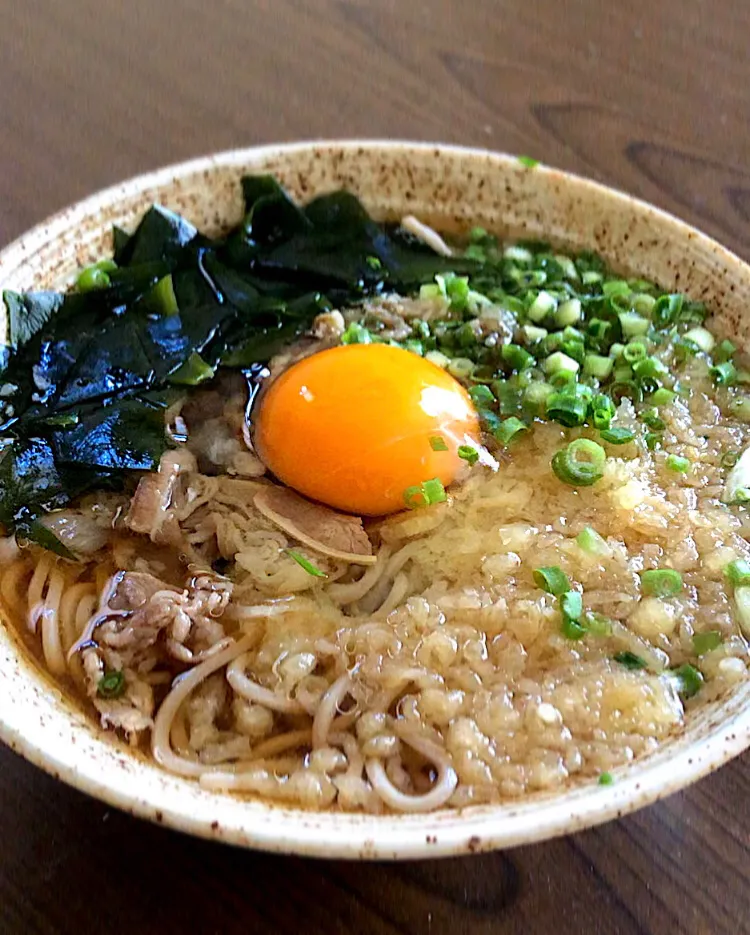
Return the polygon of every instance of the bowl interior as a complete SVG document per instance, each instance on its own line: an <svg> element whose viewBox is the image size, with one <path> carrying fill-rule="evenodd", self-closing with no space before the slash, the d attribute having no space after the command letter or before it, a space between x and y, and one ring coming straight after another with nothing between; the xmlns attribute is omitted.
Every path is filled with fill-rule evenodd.
<svg viewBox="0 0 750 935"><path fill-rule="evenodd" d="M0 254L0 287L21 290L57 287L82 266L111 250L111 225L131 226L151 203L159 202L185 215L201 229L213 234L241 218L240 176L249 172L272 172L300 200L343 186L358 194L376 216L396 218L408 212L443 229L480 225L497 232L550 241L574 249L595 249L620 270L640 274L708 303L717 332L746 347L750 319L742 315L750 297L750 268L713 241L663 212L609 189L548 168L527 169L511 157L457 148L399 143L356 142L268 147L227 153L151 173L94 196L43 223ZM47 679L6 625L0 625L0 735L9 745L56 776L123 809L182 830L238 844L291 853L368 858L424 857L505 847L569 832L618 816L679 789L718 766L750 744L750 685L744 684L730 696L702 708L685 733L627 771L612 787L582 786L551 796L538 796L515 803L420 815L386 816L308 812L202 791L195 783L165 773L102 734Z"/></svg>

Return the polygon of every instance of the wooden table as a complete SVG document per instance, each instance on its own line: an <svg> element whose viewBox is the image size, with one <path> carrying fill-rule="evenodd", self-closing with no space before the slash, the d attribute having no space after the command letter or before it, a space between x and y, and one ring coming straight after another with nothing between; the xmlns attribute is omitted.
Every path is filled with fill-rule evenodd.
<svg viewBox="0 0 750 935"><path fill-rule="evenodd" d="M750 257L750 173L746 167L750 118L750 6L740 0L369 0L56 0L0 1L0 241L7 242L44 216L91 191L157 165L216 150L266 141L349 136L446 140L524 153L624 188L691 221ZM558 841L486 856L400 865L360 865L271 857L197 841L131 819L60 785L4 749L0 753L0 933L311 933L519 933L608 935L638 933L738 933L750 931L750 755L686 791L624 820Z"/></svg>

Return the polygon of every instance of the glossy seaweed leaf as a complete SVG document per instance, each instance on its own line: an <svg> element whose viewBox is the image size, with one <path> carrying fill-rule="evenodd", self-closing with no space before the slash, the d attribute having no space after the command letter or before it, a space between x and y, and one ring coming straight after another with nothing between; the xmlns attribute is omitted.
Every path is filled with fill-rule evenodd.
<svg viewBox="0 0 750 935"><path fill-rule="evenodd" d="M69 501L66 479L58 468L51 445L48 440L41 438L29 438L5 449L0 458L0 521L7 527L13 526L16 520L25 515L33 515L38 512L51 510L63 505Z"/></svg>
<svg viewBox="0 0 750 935"><path fill-rule="evenodd" d="M295 204L272 175L248 176L242 179L242 189L245 202L245 217L242 224L242 232L247 242L258 248L267 247L310 229L311 225L304 211Z"/></svg>
<svg viewBox="0 0 750 935"><path fill-rule="evenodd" d="M348 192L337 192L314 199L304 210L310 226L293 234L256 257L254 267L303 279L308 285L325 291L330 286L349 289L351 297L375 291L387 284L391 289L404 290L430 280L438 273L473 271L478 267L475 261L444 257L435 253L419 241L402 233L395 227L387 228L373 221L356 198Z"/></svg>
<svg viewBox="0 0 750 935"><path fill-rule="evenodd" d="M116 252L117 265L135 267L144 263L162 262L175 263L182 257L182 249L196 237L197 231L193 225L178 215L159 205L154 205L145 214L132 236L126 241L118 235L118 244L119 248Z"/></svg>
<svg viewBox="0 0 750 935"><path fill-rule="evenodd" d="M82 418L74 428L55 433L52 438L56 464L73 465L108 471L141 470L154 470L167 447L163 414L159 409L148 405L139 400L131 399L122 401L118 400L112 405L97 409Z"/></svg>
<svg viewBox="0 0 750 935"><path fill-rule="evenodd" d="M27 343L36 334L41 331L49 320L59 309L65 298L58 292L40 292L21 294L10 291L4 291L3 296L8 315L7 343L11 349L16 350Z"/></svg>

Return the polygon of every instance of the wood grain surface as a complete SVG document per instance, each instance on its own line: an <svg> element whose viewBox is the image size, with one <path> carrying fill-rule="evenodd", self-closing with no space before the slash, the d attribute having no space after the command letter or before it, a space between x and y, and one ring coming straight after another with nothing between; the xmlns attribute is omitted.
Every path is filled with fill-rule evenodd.
<svg viewBox="0 0 750 935"><path fill-rule="evenodd" d="M736 0L263 0L0 0L0 242L6 243L45 215L105 185L165 163L225 148L269 141L319 137L390 137L450 141L524 153L625 189L686 218L750 259L750 58L750 4ZM131 819L60 785L4 749L0 751L0 933L98 933L325 933L612 935L687 933L718 935L750 932L750 754L687 791L624 820L560 840L494 855L401 865L360 865L271 857L197 841Z"/></svg>

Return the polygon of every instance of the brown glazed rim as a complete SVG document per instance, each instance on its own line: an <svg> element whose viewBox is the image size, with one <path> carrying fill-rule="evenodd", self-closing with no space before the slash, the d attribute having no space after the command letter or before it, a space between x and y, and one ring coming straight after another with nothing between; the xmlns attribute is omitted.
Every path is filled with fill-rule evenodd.
<svg viewBox="0 0 750 935"><path fill-rule="evenodd" d="M111 250L111 224L131 225L154 200L183 213L205 231L214 232L241 218L240 176L248 172L272 172L299 199L343 186L355 192L375 214L391 218L410 213L439 226L451 228L479 225L504 234L550 240L573 249L595 249L617 268L650 278L708 303L716 331L747 347L750 267L710 238L654 207L596 183L546 167L527 168L511 156L453 146L403 142L334 141L265 146L210 156L148 173L87 198L35 227L0 253L0 289L49 288L68 281L77 268ZM4 621L0 618L0 739L55 777L118 808L186 832L235 844L278 852L359 859L405 859L478 852L542 840L616 818L681 789L715 769L750 745L750 681L696 712L684 733L668 741L655 754L615 772L615 784L601 787L593 781L553 794L536 794L517 801L423 814L371 815L308 811L204 791L195 782L168 774L97 729L47 678Z"/></svg>

